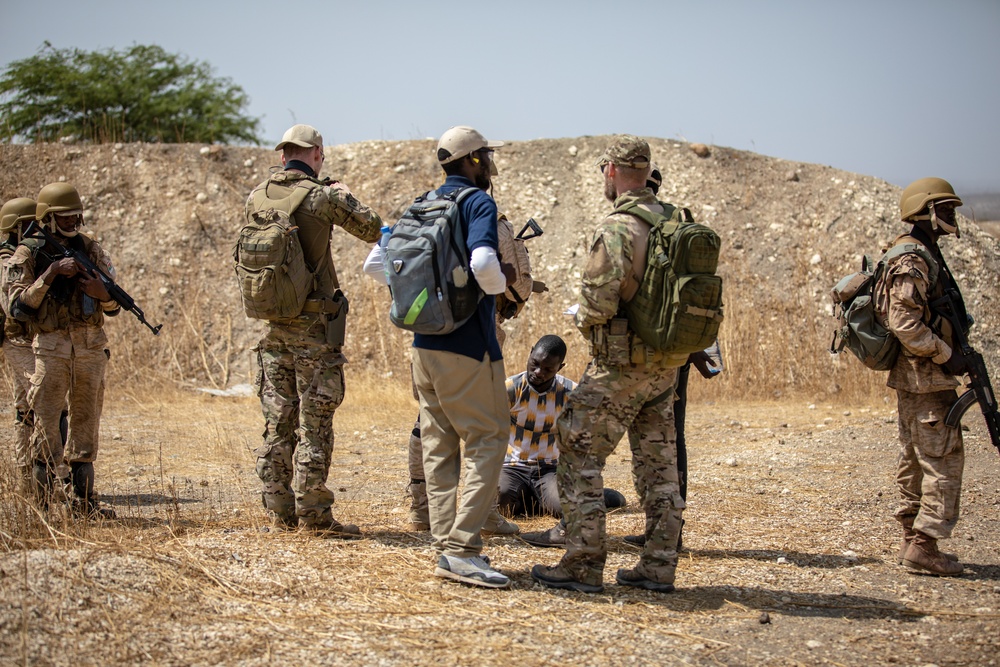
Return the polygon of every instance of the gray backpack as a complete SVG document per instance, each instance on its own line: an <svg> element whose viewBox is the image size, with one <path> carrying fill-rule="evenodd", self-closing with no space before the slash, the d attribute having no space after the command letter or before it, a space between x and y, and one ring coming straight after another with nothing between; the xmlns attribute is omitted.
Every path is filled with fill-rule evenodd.
<svg viewBox="0 0 1000 667"><path fill-rule="evenodd" d="M890 248L877 263L873 264L871 257L867 255L863 257L861 270L842 278L831 291L838 323L830 348L831 354L836 354L847 348L870 369L881 371L891 369L899 353L900 343L887 327L887 324L876 310L874 290L884 284L885 267L888 261L903 254L916 253L928 264L930 274L929 279L931 286L936 282L939 265L922 245L915 243L901 243Z"/></svg>
<svg viewBox="0 0 1000 667"><path fill-rule="evenodd" d="M482 293L470 269L469 258L460 220L459 203L477 189L472 187L457 189L441 197L433 190L417 198L392 229L382 248L387 277L392 299L390 319L397 327L422 334L440 335L450 333L470 319L475 312Z"/></svg>

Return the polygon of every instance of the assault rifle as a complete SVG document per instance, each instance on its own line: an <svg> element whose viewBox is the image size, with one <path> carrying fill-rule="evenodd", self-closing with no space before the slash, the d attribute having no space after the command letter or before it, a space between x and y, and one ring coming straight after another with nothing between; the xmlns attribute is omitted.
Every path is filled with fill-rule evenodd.
<svg viewBox="0 0 1000 667"><path fill-rule="evenodd" d="M36 221L32 221L21 237L43 238L65 258L72 258L90 274L99 277L110 297L124 309L134 314L140 322L149 328L157 336L163 324L153 326L146 320L142 309L138 307L132 297L119 286L106 274L84 253L74 248L61 244L57 238Z"/></svg>
<svg viewBox="0 0 1000 667"><path fill-rule="evenodd" d="M535 238L542 235L544 233L542 229L533 218L529 218L528 220L518 233L515 238L523 241Z"/></svg>
<svg viewBox="0 0 1000 667"><path fill-rule="evenodd" d="M1000 450L1000 414L997 402L982 355L969 345L965 331L969 324L962 319L970 319L960 307L961 297L953 290L946 290L943 296L933 301L929 304L932 311L948 320L953 330L953 339L959 352L965 357L968 367L967 374L968 378L967 389L952 406L945 418L945 424L952 428L960 428L961 420L965 413L974 403L978 402L985 420L992 444Z"/></svg>

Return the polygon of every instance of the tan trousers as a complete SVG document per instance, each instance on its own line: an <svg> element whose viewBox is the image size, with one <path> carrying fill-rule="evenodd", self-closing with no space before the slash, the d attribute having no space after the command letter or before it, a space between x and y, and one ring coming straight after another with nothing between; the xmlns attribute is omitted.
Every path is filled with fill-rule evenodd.
<svg viewBox="0 0 1000 667"><path fill-rule="evenodd" d="M508 441L509 410L505 385L506 376L503 361L490 362L487 355L481 362L455 353L412 348L414 382L419 396L423 465L426 479L431 531L436 551L450 556L467 557L478 555L482 548L480 531L491 510ZM465 463L464 486L459 497L459 485L463 458Z"/></svg>
<svg viewBox="0 0 1000 667"><path fill-rule="evenodd" d="M948 428L943 422L947 412L957 397L955 389L925 394L917 394L897 390L900 451L897 464L896 483L901 495L901 503L895 514L897 520L914 517L913 529L936 539L949 539L958 519L965 454L961 428Z"/></svg>
<svg viewBox="0 0 1000 667"><path fill-rule="evenodd" d="M109 357L106 349L107 339L101 328L91 326L38 334L34 342L35 366L27 399L35 415L35 426L30 447L34 459L47 461L51 466L58 466L65 462L94 462L98 454L99 428L104 396L104 377ZM69 432L65 451L59 428L60 417L68 398L69 411Z"/></svg>
<svg viewBox="0 0 1000 667"><path fill-rule="evenodd" d="M30 345L17 345L5 340L3 344L4 355L11 367L14 378L14 403L17 414L15 426L15 461L18 468L23 469L30 467L33 458L29 454L31 436L33 428L33 421L27 399L27 393L30 387L30 378L34 371L34 353Z"/></svg>

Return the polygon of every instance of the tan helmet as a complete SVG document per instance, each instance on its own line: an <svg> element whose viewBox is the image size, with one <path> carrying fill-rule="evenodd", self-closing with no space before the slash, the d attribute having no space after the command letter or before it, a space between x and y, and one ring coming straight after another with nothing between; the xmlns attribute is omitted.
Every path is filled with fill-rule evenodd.
<svg viewBox="0 0 1000 667"><path fill-rule="evenodd" d="M83 205L79 194L75 187L62 181L45 185L40 191L37 198L36 215L37 219L41 220L49 213L60 213L67 215L83 212Z"/></svg>
<svg viewBox="0 0 1000 667"><path fill-rule="evenodd" d="M4 234L8 234L15 230L19 222L31 220L35 220L36 204L35 200L28 198L22 197L13 199L5 203L0 210L0 233Z"/></svg>
<svg viewBox="0 0 1000 667"><path fill-rule="evenodd" d="M954 203L956 207L963 204L962 200L957 196L951 184L944 179L933 177L929 177L916 180L907 186L903 191L900 198L900 211L901 221L912 222L923 220L930 220L933 228L939 227L949 233L958 235L958 228L957 223L951 224L939 218L934 209L937 204L946 203Z"/></svg>
<svg viewBox="0 0 1000 667"><path fill-rule="evenodd" d="M36 209L36 218L50 233L58 233L66 237L77 236L78 230L67 231L58 227L53 214L66 215L83 214L83 205L79 194L75 187L62 181L45 185L38 194Z"/></svg>

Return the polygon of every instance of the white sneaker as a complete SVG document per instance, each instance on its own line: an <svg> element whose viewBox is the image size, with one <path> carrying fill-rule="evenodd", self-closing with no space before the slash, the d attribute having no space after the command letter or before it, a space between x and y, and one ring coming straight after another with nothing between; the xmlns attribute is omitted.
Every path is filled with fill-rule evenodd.
<svg viewBox="0 0 1000 667"><path fill-rule="evenodd" d="M468 584L492 588L510 588L511 580L505 575L491 568L488 561L484 557L478 556L466 558L445 555L441 555L434 573L436 576L453 579Z"/></svg>

